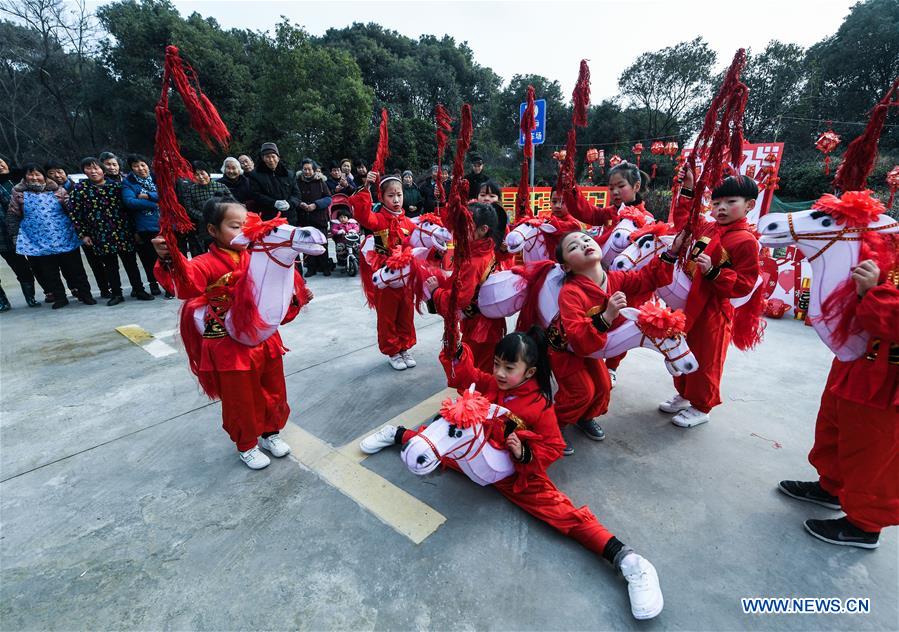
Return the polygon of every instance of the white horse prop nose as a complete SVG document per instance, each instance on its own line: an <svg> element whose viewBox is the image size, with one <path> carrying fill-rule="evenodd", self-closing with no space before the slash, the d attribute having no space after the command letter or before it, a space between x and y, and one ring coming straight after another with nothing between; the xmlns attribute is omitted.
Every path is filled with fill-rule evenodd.
<svg viewBox="0 0 899 632"><path fill-rule="evenodd" d="M505 238L505 243L509 252L516 253L522 249L524 242L523 236L518 231L511 231Z"/></svg>

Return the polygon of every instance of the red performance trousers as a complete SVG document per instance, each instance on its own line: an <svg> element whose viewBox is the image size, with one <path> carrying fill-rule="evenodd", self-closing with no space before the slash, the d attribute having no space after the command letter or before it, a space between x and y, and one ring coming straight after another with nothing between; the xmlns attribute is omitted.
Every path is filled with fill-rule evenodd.
<svg viewBox="0 0 899 632"><path fill-rule="evenodd" d="M280 431L286 423L290 411L287 401L282 356L272 358L261 355L263 364L246 371L221 371L217 373L221 394L223 427L239 451L246 451L257 445L257 438L264 433Z"/></svg>
<svg viewBox="0 0 899 632"><path fill-rule="evenodd" d="M584 419L592 419L606 413L609 407L611 384L609 375L603 360L591 358L577 358L566 352L551 351L552 366L559 387L554 399L554 405L559 425L564 427ZM561 363L582 363L582 367L573 370L569 367L556 369Z"/></svg>
<svg viewBox="0 0 899 632"><path fill-rule="evenodd" d="M808 456L810 462L818 472L822 489L831 494L839 497L842 508L850 522L864 531L878 533L884 527L899 524L899 412L893 407L883 410L851 402L832 394L825 388L817 418L814 445Z"/></svg>
<svg viewBox="0 0 899 632"><path fill-rule="evenodd" d="M531 475L525 489L520 492L513 492L514 475L493 484L495 488L511 502L563 534L572 538L587 549L601 556L613 534L606 529L587 506L576 508L568 496L559 490L545 473ZM407 430L402 439L404 444L417 433ZM447 461L446 465L451 468L460 471L455 461Z"/></svg>
<svg viewBox="0 0 899 632"><path fill-rule="evenodd" d="M381 290L375 290L375 306L377 317L377 329L379 350L385 355L392 356L412 348L416 343L416 337L414 325L414 308L411 294L404 288L398 289L389 288Z"/></svg>
<svg viewBox="0 0 899 632"><path fill-rule="evenodd" d="M673 378L675 388L679 394L690 402L693 407L705 413L721 403L720 394L720 384L729 343L731 339L732 326L730 321L721 315L711 316L712 312L706 309L702 315L709 315L688 332L686 337L688 345L698 362L699 368L695 372Z"/></svg>

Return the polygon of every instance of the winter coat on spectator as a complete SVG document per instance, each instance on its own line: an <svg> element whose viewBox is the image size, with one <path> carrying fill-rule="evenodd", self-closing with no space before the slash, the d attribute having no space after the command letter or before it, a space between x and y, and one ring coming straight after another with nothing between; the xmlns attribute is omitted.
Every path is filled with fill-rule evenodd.
<svg viewBox="0 0 899 632"><path fill-rule="evenodd" d="M274 218L278 213L274 203L279 200L286 200L290 206L287 212L282 214L291 224L296 225L298 220L298 206L300 202L300 196L294 173L287 169L283 161L278 163L274 171L270 169L260 157L256 164L255 170L249 174L251 196L255 203L255 210L266 220Z"/></svg>
<svg viewBox="0 0 899 632"><path fill-rule="evenodd" d="M122 202L122 185L108 180L103 185L95 185L86 179L75 185L69 195L67 209L79 238L90 237L93 243L93 251L99 255L105 255L131 252L135 251L135 228Z"/></svg>
<svg viewBox="0 0 899 632"><path fill-rule="evenodd" d="M403 206L406 216L412 218L416 217L424 212L423 205L423 197L421 192L414 184L411 186L403 186ZM411 210L409 209L414 206L416 210Z"/></svg>
<svg viewBox="0 0 899 632"><path fill-rule="evenodd" d="M307 180L301 176L296 180L301 203L315 204L315 209L311 211L298 211L298 225L311 225L327 233L330 219L328 213L331 202L331 193L325 181L314 177Z"/></svg>
<svg viewBox="0 0 899 632"><path fill-rule="evenodd" d="M16 253L28 256L44 256L67 253L78 248L81 244L72 222L65 211L68 195L65 189L48 179L41 189L30 187L23 181L14 187L7 211L6 222Z"/></svg>
<svg viewBox="0 0 899 632"><path fill-rule="evenodd" d="M239 202L244 203L251 198L252 194L250 188L250 181L246 175L241 174L237 178L233 180L224 175L216 181L227 187L230 191L232 196Z"/></svg>
<svg viewBox="0 0 899 632"><path fill-rule="evenodd" d="M141 182L134 173L129 173L122 182L122 194L123 204L129 212L137 232L159 232L159 217L158 194L156 190L155 178L151 173L146 182ZM143 192L148 195L150 199L143 199L138 196Z"/></svg>

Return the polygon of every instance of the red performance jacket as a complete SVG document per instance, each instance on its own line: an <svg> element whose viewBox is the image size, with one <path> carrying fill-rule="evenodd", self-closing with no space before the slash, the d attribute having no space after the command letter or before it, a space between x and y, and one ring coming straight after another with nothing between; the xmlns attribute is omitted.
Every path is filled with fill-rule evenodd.
<svg viewBox="0 0 899 632"><path fill-rule="evenodd" d="M476 301L480 286L497 267L497 258L494 251L494 242L490 237L474 241L471 245L471 259L460 271L460 287L457 299L457 309L463 312L462 326L464 335L474 341L480 343L501 337L505 327L505 319L490 319L479 313ZM432 300L437 313L445 318L449 316L450 287L439 287L433 293Z"/></svg>
<svg viewBox="0 0 899 632"><path fill-rule="evenodd" d="M607 272L607 289L602 289L591 279L583 275L571 275L562 286L559 297L559 317L548 327L547 335L550 340L553 370L557 377L562 377L583 368L587 356L606 346L607 334L599 331L593 324L592 317L606 309L609 296L617 291L623 291L625 295L644 294L672 282L673 264L661 258L657 258L640 270L624 272ZM613 329L625 321L620 315L612 324Z"/></svg>
<svg viewBox="0 0 899 632"><path fill-rule="evenodd" d="M759 248L757 239L750 224L744 219L727 225L721 225L714 221L700 219L701 227L693 236L693 241L685 271L693 280L685 308L688 333L696 322L706 320L701 315L724 315L728 321L733 320L734 310L729 299L744 296L752 290L759 274ZM682 194L678 202L672 209L672 222L678 230L687 223L692 199ZM695 274L695 257L703 253L711 257L713 267L706 275Z"/></svg>
<svg viewBox="0 0 899 632"><path fill-rule="evenodd" d="M851 362L843 362L834 358L827 388L832 394L852 402L884 410L899 408L899 287L899 268L887 274L887 280L871 289L861 298L855 315L861 327L871 336L866 354Z"/></svg>
<svg viewBox="0 0 899 632"><path fill-rule="evenodd" d="M188 300L182 309L181 322L181 334L191 367L208 395L218 397L213 379L200 374L224 371L249 371L255 366L254 358L261 355L272 358L282 355L287 351L277 331L258 346L250 347L236 341L226 333L220 322L231 306L229 292L233 291L240 274L246 274L251 253L221 248L212 243L208 252L185 261L185 274L190 283L176 286L171 271L160 260L156 262L154 274L163 287L181 299ZM305 285L298 273L294 275L295 296L282 324L292 321L307 301ZM204 333L198 333L193 316L196 309L206 309Z"/></svg>
<svg viewBox="0 0 899 632"><path fill-rule="evenodd" d="M349 202L352 209L354 218L364 227L374 234L376 251L381 255L389 256L390 251L395 247L404 243L415 227L414 223L401 211L395 214L382 207L377 212L373 211L372 197L367 189L362 189L349 198Z"/></svg>
<svg viewBox="0 0 899 632"><path fill-rule="evenodd" d="M513 460L516 471L516 478L513 485L513 492L519 492L525 489L531 476L544 475L548 466L561 457L565 446L553 407L540 392L536 380L530 379L514 389L499 390L493 375L476 369L470 349L464 344L460 359L454 359L444 350L439 357L446 373L449 386L461 390L467 389L473 382L476 389L491 402L509 409L514 417L512 421L527 428L525 432L521 432L523 444L527 446L526 455L529 459L525 464Z"/></svg>

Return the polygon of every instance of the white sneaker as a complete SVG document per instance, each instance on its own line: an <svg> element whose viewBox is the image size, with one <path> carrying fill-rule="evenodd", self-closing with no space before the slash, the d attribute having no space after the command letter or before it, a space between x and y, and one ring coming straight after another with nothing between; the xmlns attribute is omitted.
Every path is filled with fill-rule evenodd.
<svg viewBox="0 0 899 632"><path fill-rule="evenodd" d="M398 427L391 425L387 425L363 439L360 443L360 449L367 454L375 454L384 448L395 444L395 438Z"/></svg>
<svg viewBox="0 0 899 632"><path fill-rule="evenodd" d="M616 370L612 369L608 369L609 379L610 377L611 388L614 388L616 384L617 379L617 375Z"/></svg>
<svg viewBox="0 0 899 632"><path fill-rule="evenodd" d="M388 360L389 365L394 369L399 371L404 370L408 367L404 360L401 354L396 354L389 357Z"/></svg>
<svg viewBox="0 0 899 632"><path fill-rule="evenodd" d="M264 437L259 437L258 442L258 447L266 450L272 454L272 456L279 458L283 457L290 453L291 448L277 433L266 438Z"/></svg>
<svg viewBox="0 0 899 632"><path fill-rule="evenodd" d="M660 614L663 608L664 602L656 569L648 560L635 553L629 553L622 561L620 565L621 571L628 583L628 591L632 613L635 619L644 620L653 618Z"/></svg>
<svg viewBox="0 0 899 632"><path fill-rule="evenodd" d="M674 425L684 428L689 428L706 423L710 420L709 414L699 411L691 406L676 414L671 420Z"/></svg>
<svg viewBox="0 0 899 632"><path fill-rule="evenodd" d="M249 450L239 453L240 458L250 469L257 470L263 469L269 465L271 461L265 454L260 451L258 446L255 446Z"/></svg>
<svg viewBox="0 0 899 632"><path fill-rule="evenodd" d="M659 410L665 413L677 413L690 407L691 405L689 401L677 394L675 395L658 405Z"/></svg>
<svg viewBox="0 0 899 632"><path fill-rule="evenodd" d="M417 363L411 354L412 353L408 350L401 352L401 356L407 368L411 368L416 367Z"/></svg>

